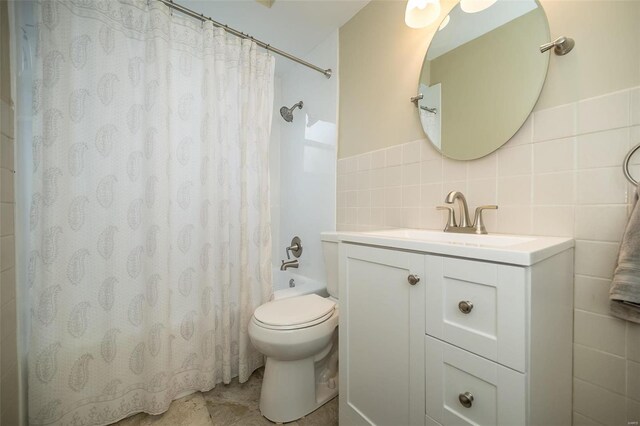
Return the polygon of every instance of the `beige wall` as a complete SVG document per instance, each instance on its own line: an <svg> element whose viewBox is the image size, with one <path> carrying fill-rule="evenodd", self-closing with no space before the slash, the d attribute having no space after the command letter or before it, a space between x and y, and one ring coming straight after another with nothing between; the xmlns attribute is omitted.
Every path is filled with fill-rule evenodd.
<svg viewBox="0 0 640 426"><path fill-rule="evenodd" d="M420 80L430 85L441 83L442 96L441 117L441 140L442 152L449 157L462 160L479 158L493 151L514 135L529 114L538 97L548 65L548 57L529 47L544 43L548 39L545 14L537 9L425 63L431 71L424 70Z"/></svg>
<svg viewBox="0 0 640 426"><path fill-rule="evenodd" d="M374 0L340 29L340 85L339 154L340 158L424 138L415 108L408 99L416 93L418 79L425 52L438 24L419 30L412 30L404 24L405 1L384 1ZM542 4L548 17L552 37L566 35L575 39L577 44L573 52L563 57L551 56L549 71L541 96L535 109L543 109L635 86L640 82L640 1L587 1L543 0ZM443 17L453 5L453 1L443 0Z"/></svg>
<svg viewBox="0 0 640 426"><path fill-rule="evenodd" d="M17 333L16 326L16 296L14 241L14 212L15 200L13 186L14 151L13 104L10 91L11 83L9 69L9 33L7 1L0 1L0 331L0 425L18 425L18 372L16 342Z"/></svg>

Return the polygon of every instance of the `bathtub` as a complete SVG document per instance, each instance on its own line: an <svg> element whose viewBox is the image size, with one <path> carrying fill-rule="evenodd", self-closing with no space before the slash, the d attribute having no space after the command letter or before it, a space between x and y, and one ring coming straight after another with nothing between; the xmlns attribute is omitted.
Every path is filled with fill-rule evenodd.
<svg viewBox="0 0 640 426"><path fill-rule="evenodd" d="M273 268L273 283L274 291L273 300L304 295L307 294L317 294L323 297L327 297L328 295L325 282L314 280L308 277L298 274L292 270L280 271L279 268ZM294 287L290 287L290 280L292 280L295 285Z"/></svg>

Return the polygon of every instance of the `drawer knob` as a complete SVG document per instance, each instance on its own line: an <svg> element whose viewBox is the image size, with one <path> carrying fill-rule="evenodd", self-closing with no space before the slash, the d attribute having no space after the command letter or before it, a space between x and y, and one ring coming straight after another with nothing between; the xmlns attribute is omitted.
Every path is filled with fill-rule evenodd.
<svg viewBox="0 0 640 426"><path fill-rule="evenodd" d="M409 284L414 285L415 285L420 281L420 277L418 275L414 274L410 274L407 279L408 279Z"/></svg>
<svg viewBox="0 0 640 426"><path fill-rule="evenodd" d="M473 303L469 301L461 301L458 303L458 307L460 311L464 314L468 314L472 311L473 307Z"/></svg>
<svg viewBox="0 0 640 426"><path fill-rule="evenodd" d="M469 392L459 393L459 400L460 404L467 408L473 407L472 406L474 398L472 394Z"/></svg>

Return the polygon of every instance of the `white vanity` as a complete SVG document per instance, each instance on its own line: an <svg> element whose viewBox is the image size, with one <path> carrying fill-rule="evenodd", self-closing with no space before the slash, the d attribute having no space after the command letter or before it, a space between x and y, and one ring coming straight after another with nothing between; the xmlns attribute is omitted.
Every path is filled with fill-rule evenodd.
<svg viewBox="0 0 640 426"><path fill-rule="evenodd" d="M507 425L570 425L572 399L573 260L573 240L564 238L494 235L467 235L415 230L390 230L367 233L340 233L339 263L340 323L340 424L345 425Z"/></svg>

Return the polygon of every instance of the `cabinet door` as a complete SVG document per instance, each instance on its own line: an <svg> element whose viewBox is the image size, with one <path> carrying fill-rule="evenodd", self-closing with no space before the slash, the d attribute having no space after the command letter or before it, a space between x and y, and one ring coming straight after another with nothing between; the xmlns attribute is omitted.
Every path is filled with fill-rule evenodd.
<svg viewBox="0 0 640 426"><path fill-rule="evenodd" d="M525 372L526 306L526 269L521 267L430 255L427 259L428 278L426 282L426 332L430 335L522 372Z"/></svg>
<svg viewBox="0 0 640 426"><path fill-rule="evenodd" d="M426 336L426 419L427 424L460 425L494 426L498 425L511 426L525 425L525 375L436 339Z"/></svg>
<svg viewBox="0 0 640 426"><path fill-rule="evenodd" d="M340 353L340 423L346 425L377 425L381 426L424 425L424 294L425 256L416 254L349 244L340 244L340 324L339 329ZM409 275L417 275L421 280L414 285L409 283Z"/></svg>

